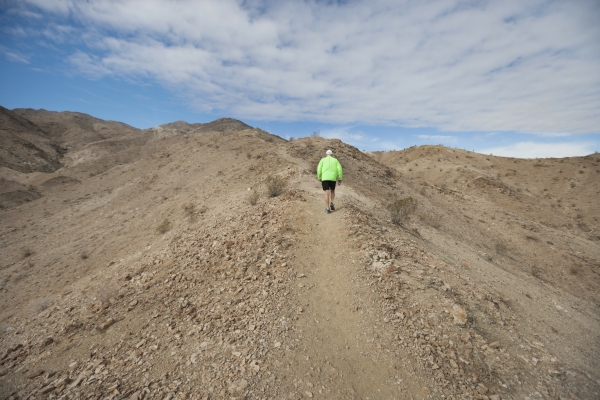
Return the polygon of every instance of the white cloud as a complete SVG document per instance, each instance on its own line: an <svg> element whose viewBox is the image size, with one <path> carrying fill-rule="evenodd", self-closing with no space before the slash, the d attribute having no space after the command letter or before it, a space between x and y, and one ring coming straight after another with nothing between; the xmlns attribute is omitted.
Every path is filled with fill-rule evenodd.
<svg viewBox="0 0 600 400"><path fill-rule="evenodd" d="M450 141L454 142L458 139L454 136L444 135L414 135L420 139L429 140Z"/></svg>
<svg viewBox="0 0 600 400"><path fill-rule="evenodd" d="M153 79L185 98L201 112L223 111L241 118L288 121L309 120L340 124L354 123L430 127L443 131L510 131L551 134L600 132L600 4L594 1L556 2L542 0L462 3L457 1L397 2L376 0L352 2L344 5L315 2L287 2L215 0L174 2L165 0L127 1L107 0L25 0L37 10L55 16L45 34L59 42L68 34L85 44L68 59L80 73L96 77L107 75L133 80ZM70 30L64 27L66 18L77 21Z"/></svg>
<svg viewBox="0 0 600 400"><path fill-rule="evenodd" d="M25 55L0 45L0 52L2 52L7 59L12 62L16 62L26 64L30 64L30 62Z"/></svg>
<svg viewBox="0 0 600 400"><path fill-rule="evenodd" d="M346 143L361 149L373 149L380 146L379 138L370 135L366 135L360 132L351 132L352 127L337 127L329 129L320 132L320 136L327 139L338 139Z"/></svg>
<svg viewBox="0 0 600 400"><path fill-rule="evenodd" d="M477 152L484 154L492 154L496 156L500 156L522 158L548 158L552 157L556 158L580 156L588 155L598 150L598 143L588 142L546 143L537 143L530 140L525 142L520 142L509 145L483 149Z"/></svg>

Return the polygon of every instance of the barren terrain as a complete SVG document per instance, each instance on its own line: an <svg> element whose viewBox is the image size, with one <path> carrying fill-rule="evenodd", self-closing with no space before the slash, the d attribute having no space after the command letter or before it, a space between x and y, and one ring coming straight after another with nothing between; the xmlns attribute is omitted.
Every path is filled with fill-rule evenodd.
<svg viewBox="0 0 600 400"><path fill-rule="evenodd" d="M0 109L0 398L223 399L449 399L600 398L600 154L562 159L510 159L438 146L413 147L402 151L365 153L340 141L312 137L289 141L229 118L205 124L174 123L144 130L78 113ZM337 189L336 211L326 216L315 166L329 147L344 166L344 184ZM415 199L418 208L400 225L392 223L388 204L407 197ZM267 176L279 176L286 184L282 194L271 197L267 189Z"/></svg>

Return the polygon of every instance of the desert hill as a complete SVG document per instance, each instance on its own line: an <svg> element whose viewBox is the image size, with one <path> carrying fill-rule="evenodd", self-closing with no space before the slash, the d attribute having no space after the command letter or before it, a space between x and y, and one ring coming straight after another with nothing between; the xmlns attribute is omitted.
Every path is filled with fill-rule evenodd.
<svg viewBox="0 0 600 400"><path fill-rule="evenodd" d="M110 398L383 398L597 398L600 390L599 357L600 349L598 204L600 156L536 160L507 159L436 146L416 147L397 152L365 153L340 141L311 137L289 142L236 120L223 119L207 124L171 123L144 131L80 114L6 110L7 119L14 118L23 131L65 147L56 170L21 170L2 164L0 221L0 393L3 398L97 397ZM336 191L336 212L326 216L314 169L328 147L344 166L344 183ZM388 204L409 197L414 199L417 209L399 225L392 223Z"/></svg>
<svg viewBox="0 0 600 400"><path fill-rule="evenodd" d="M61 155L64 151L58 142L53 140L51 136L39 126L13 112L0 106L0 167L4 167L23 172L31 172L35 171L52 172L60 167L60 159Z"/></svg>

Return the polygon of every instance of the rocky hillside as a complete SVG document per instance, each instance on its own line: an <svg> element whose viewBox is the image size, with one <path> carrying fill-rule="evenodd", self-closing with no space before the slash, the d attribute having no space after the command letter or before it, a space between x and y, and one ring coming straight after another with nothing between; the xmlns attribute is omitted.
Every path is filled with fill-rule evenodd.
<svg viewBox="0 0 600 400"><path fill-rule="evenodd" d="M76 117L39 113L27 120L51 140L69 137L57 171L29 172L4 167L0 187L5 193L28 192L28 202L2 197L0 241L0 397L5 398L198 398L271 398L384 399L471 398L486 399L557 398L597 398L600 391L600 331L598 209L596 198L600 179L597 156L555 160L520 160L481 155L440 147L419 147L397 152L366 154L337 140L312 137L289 142L234 120L224 119L208 124L173 123L141 132L97 120L84 136L102 133L102 140L89 140L48 128L59 118ZM325 215L321 189L313 169L328 147L344 166L344 184L337 189L336 212ZM391 222L390 202L412 197L417 208L398 225ZM285 182L283 193L275 197L267 182Z"/></svg>

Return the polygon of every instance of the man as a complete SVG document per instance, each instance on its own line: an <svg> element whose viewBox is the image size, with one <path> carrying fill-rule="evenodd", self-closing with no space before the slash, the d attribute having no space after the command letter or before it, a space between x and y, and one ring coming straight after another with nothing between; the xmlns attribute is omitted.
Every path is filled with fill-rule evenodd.
<svg viewBox="0 0 600 400"><path fill-rule="evenodd" d="M339 180L339 184L342 185L342 178L343 178L341 165L337 159L331 156L333 154L332 150L326 150L326 156L320 160L317 170L317 177L322 183L322 187L325 193L325 206L326 204L325 212L328 213L335 210L334 204L336 181Z"/></svg>

